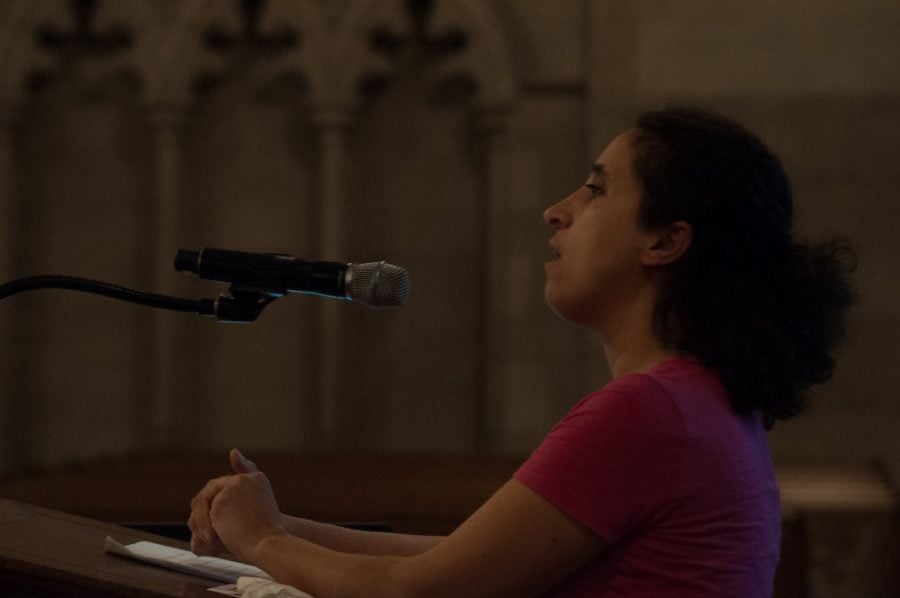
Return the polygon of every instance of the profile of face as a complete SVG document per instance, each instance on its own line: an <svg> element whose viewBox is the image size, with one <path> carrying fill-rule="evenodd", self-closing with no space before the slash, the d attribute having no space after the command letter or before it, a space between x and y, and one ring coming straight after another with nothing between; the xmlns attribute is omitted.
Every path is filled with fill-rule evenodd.
<svg viewBox="0 0 900 598"><path fill-rule="evenodd" d="M642 226L639 215L642 193L642 188L633 168L635 132L626 132L615 138L591 166L591 172L585 183L570 195L547 209L542 218L554 231L549 242L552 258L545 266L546 281L544 290L546 301L557 314L573 322L601 331L608 320L622 314L622 309L653 289L653 271L677 259L682 255L690 241L690 225L681 221L659 230L649 230Z"/></svg>

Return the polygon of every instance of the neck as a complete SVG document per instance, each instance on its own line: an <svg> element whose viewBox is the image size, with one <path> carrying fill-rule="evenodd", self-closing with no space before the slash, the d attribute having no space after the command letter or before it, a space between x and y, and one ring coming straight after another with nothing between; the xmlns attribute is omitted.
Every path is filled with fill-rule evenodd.
<svg viewBox="0 0 900 598"><path fill-rule="evenodd" d="M626 350L620 350L612 347L604 341L604 351L613 379L628 374L645 372L661 361L675 355L675 353L659 345L651 343L639 346L634 344Z"/></svg>
<svg viewBox="0 0 900 598"><path fill-rule="evenodd" d="M675 355L675 352L665 348L653 332L652 325L656 294L649 288L642 293L617 311L598 328L602 340L605 356L613 378L628 374L646 371L658 362Z"/></svg>

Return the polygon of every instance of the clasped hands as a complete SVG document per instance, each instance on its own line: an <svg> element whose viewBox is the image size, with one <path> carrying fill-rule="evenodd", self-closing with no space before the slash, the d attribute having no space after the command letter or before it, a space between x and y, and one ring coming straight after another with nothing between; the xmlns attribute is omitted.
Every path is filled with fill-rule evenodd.
<svg viewBox="0 0 900 598"><path fill-rule="evenodd" d="M198 555L215 555L229 552L242 562L254 563L261 544L271 537L288 533L284 526L283 519L274 497L268 478L258 470L255 464L244 456L236 449L232 449L228 457L235 474L211 479L191 501L191 514L188 520L188 526L192 533L190 550Z"/></svg>

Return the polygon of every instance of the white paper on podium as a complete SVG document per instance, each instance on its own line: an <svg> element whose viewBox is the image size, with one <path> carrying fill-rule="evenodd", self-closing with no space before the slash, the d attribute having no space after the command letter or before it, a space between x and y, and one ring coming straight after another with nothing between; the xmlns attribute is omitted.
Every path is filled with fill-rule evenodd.
<svg viewBox="0 0 900 598"><path fill-rule="evenodd" d="M216 557L200 557L189 551L171 547L147 541L142 541L126 545L122 544L108 535L105 540L105 551L131 558L154 565L200 576L219 581L234 583L242 576L258 577L270 580L272 579L259 568L238 562Z"/></svg>

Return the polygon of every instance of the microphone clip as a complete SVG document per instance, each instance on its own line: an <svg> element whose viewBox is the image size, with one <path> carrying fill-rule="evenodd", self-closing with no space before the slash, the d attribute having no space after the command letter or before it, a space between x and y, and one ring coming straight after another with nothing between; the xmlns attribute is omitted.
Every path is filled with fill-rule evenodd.
<svg viewBox="0 0 900 598"><path fill-rule="evenodd" d="M215 300L203 299L200 315L215 317L218 321L228 323L243 323L255 321L264 308L278 297L260 292L243 290L234 285L229 288L229 295L221 295Z"/></svg>

